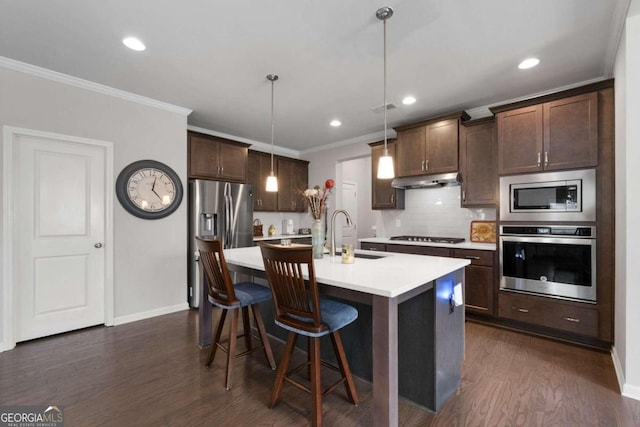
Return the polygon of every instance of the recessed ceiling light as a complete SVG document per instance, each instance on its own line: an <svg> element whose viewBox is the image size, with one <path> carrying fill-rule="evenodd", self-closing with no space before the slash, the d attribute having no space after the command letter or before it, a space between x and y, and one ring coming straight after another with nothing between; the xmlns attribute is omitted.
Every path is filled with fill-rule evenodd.
<svg viewBox="0 0 640 427"><path fill-rule="evenodd" d="M540 61L538 58L533 57L525 59L518 66L519 69L528 69L534 67L538 65Z"/></svg>
<svg viewBox="0 0 640 427"><path fill-rule="evenodd" d="M122 40L123 44L127 47L133 50L138 51L143 51L147 48L146 47L140 40L134 37L127 37Z"/></svg>
<svg viewBox="0 0 640 427"><path fill-rule="evenodd" d="M410 105L416 102L416 98L412 96L406 96L402 101L402 103L406 105Z"/></svg>
<svg viewBox="0 0 640 427"><path fill-rule="evenodd" d="M342 125L341 121L340 121L336 119L335 119L330 122L330 126L334 127L338 127Z"/></svg>

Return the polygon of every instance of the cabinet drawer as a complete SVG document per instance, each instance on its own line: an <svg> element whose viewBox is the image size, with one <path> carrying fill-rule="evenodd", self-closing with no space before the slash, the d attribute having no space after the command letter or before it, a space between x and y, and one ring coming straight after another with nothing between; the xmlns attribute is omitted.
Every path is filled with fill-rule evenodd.
<svg viewBox="0 0 640 427"><path fill-rule="evenodd" d="M413 245L406 245L386 244L386 250L390 252L424 255L432 256L451 257L451 251L449 248L437 247L433 247Z"/></svg>
<svg viewBox="0 0 640 427"><path fill-rule="evenodd" d="M471 260L471 265L489 266L489 267L493 266L494 252L492 251L487 251L468 249L453 249L453 257L467 259Z"/></svg>
<svg viewBox="0 0 640 427"><path fill-rule="evenodd" d="M598 310L589 308L574 306L558 302L550 301L544 298L533 296L504 292L500 292L498 297L499 301L499 316L510 319L584 335L598 337Z"/></svg>
<svg viewBox="0 0 640 427"><path fill-rule="evenodd" d="M387 246L383 243L365 242L361 242L360 244L360 248L364 250L381 251L385 251Z"/></svg>

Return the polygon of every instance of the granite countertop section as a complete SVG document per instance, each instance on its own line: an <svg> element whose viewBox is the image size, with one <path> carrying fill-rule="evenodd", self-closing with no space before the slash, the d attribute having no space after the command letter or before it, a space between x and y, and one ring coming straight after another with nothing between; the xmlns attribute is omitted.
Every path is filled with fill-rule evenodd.
<svg viewBox="0 0 640 427"><path fill-rule="evenodd" d="M468 259L406 254L360 250L356 250L355 262L351 264L342 264L340 255L332 257L327 254L321 259L313 259L317 282L347 289L390 298L398 296L424 285L470 264ZM259 246L242 248L225 249L225 258L228 263L255 270L264 271L264 266ZM377 257L375 259L359 258L358 253Z"/></svg>
<svg viewBox="0 0 640 427"><path fill-rule="evenodd" d="M309 238L311 237L311 234L302 235L300 234L277 234L279 235L269 236L257 237L253 237L253 242L260 241L275 240L288 239Z"/></svg>
<svg viewBox="0 0 640 427"><path fill-rule="evenodd" d="M417 246L444 247L458 249L469 249L482 250L497 251L497 243L478 243L467 241L455 244L445 243L423 242L392 240L390 238L382 237L372 237L368 238L358 239L359 242L381 243L386 244L412 245Z"/></svg>

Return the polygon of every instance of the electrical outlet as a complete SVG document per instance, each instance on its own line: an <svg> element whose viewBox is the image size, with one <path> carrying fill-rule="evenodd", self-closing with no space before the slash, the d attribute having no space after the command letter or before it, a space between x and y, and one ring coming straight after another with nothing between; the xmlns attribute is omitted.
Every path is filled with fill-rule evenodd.
<svg viewBox="0 0 640 427"><path fill-rule="evenodd" d="M400 219L396 219L395 221L395 225L397 228L401 227L401 221Z"/></svg>

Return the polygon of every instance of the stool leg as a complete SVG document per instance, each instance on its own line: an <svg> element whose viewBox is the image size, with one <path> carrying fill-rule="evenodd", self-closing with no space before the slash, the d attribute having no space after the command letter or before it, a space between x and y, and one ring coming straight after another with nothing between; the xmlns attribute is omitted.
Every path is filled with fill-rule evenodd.
<svg viewBox="0 0 640 427"><path fill-rule="evenodd" d="M343 378L345 378L345 386L347 394L351 401L356 405L358 404L358 398L351 372L348 363L341 338L339 333L336 331L330 334L335 353Z"/></svg>
<svg viewBox="0 0 640 427"><path fill-rule="evenodd" d="M310 350L311 384L312 416L312 424L314 427L318 427L322 426L322 399L320 353L320 338L316 337L310 338L309 337L310 342L309 346Z"/></svg>
<svg viewBox="0 0 640 427"><path fill-rule="evenodd" d="M262 318L261 313L257 304L251 305L251 307L256 325L264 347L264 352L268 362L272 370L276 370L276 365L272 351Z"/></svg>
<svg viewBox="0 0 640 427"><path fill-rule="evenodd" d="M228 390L231 388L233 380L233 367L236 351L237 336L238 322L239 309L233 309L231 315L231 321L229 331L229 342L227 356L226 381L226 389Z"/></svg>
<svg viewBox="0 0 640 427"><path fill-rule="evenodd" d="M213 362L221 335L224 324L226 318L227 310L222 309L221 315L216 328L213 334L211 341L211 348L208 359L205 365L206 367L210 367L211 363Z"/></svg>
<svg viewBox="0 0 640 427"><path fill-rule="evenodd" d="M243 334L247 351L252 350L251 332L248 306L242 307L243 330Z"/></svg>
<svg viewBox="0 0 640 427"><path fill-rule="evenodd" d="M298 335L294 332L289 332L288 338L280 364L277 372L276 379L272 393L270 407L274 406L278 399L282 390L284 379L288 369L293 351L294 351L295 343Z"/></svg>

